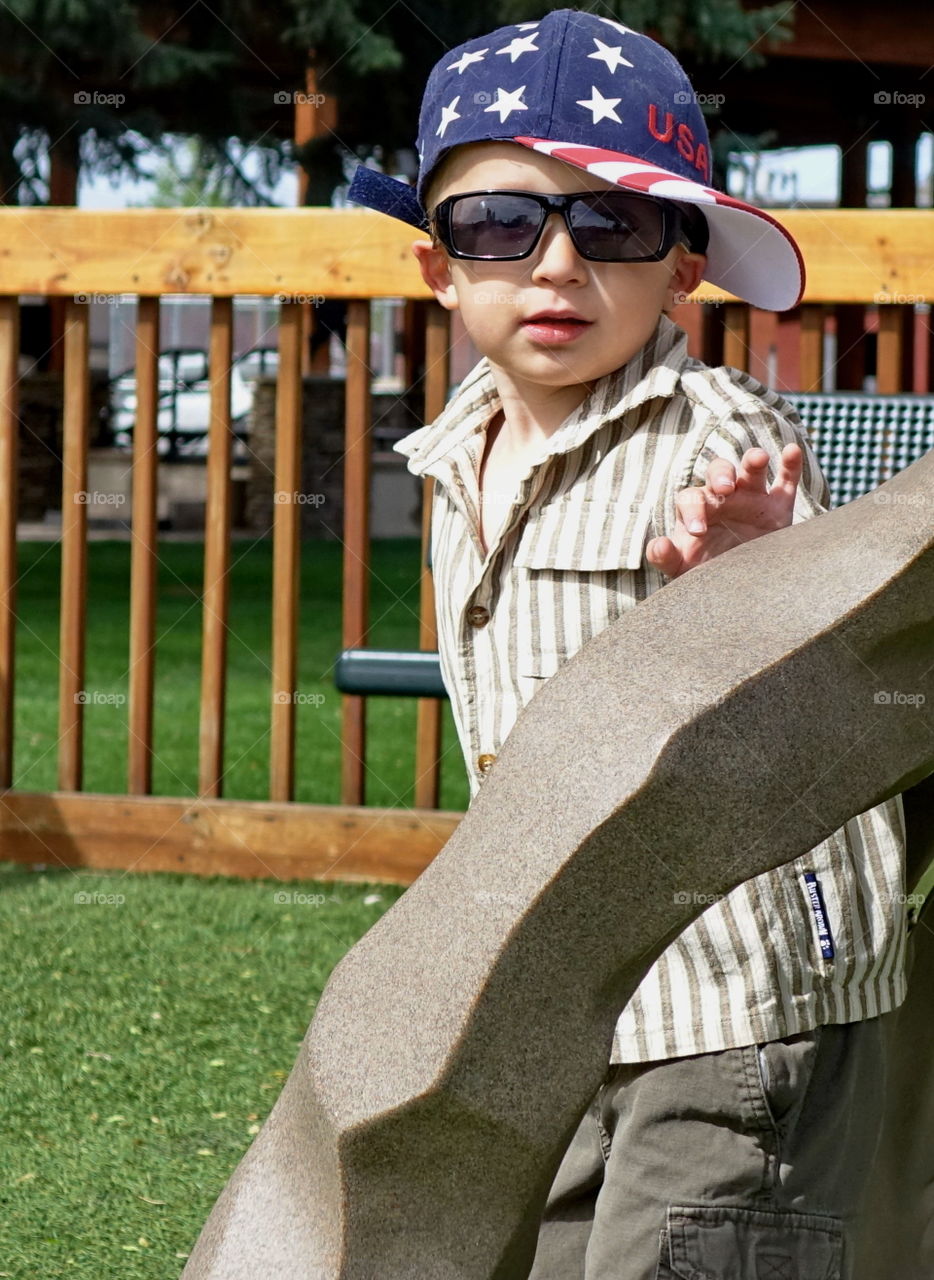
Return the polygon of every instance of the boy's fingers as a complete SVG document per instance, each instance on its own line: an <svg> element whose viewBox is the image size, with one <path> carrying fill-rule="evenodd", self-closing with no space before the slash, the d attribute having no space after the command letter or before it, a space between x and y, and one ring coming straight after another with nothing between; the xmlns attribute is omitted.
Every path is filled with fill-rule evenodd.
<svg viewBox="0 0 934 1280"><path fill-rule="evenodd" d="M706 487L717 494L729 494L736 486L736 472L732 463L725 459L715 458L709 464L706 479Z"/></svg>
<svg viewBox="0 0 934 1280"><path fill-rule="evenodd" d="M803 471L804 458L803 451L797 444L789 444L783 449L773 488L780 488L784 490L793 498L796 493Z"/></svg>
<svg viewBox="0 0 934 1280"><path fill-rule="evenodd" d="M768 492L767 476L769 461L769 453L763 448L753 448L745 452L741 461L738 483L742 483L744 487L764 493Z"/></svg>
<svg viewBox="0 0 934 1280"><path fill-rule="evenodd" d="M675 503L678 515L682 523L689 533L697 535L703 534L707 529L708 500L705 488L695 486L680 491L676 494Z"/></svg>
<svg viewBox="0 0 934 1280"><path fill-rule="evenodd" d="M683 565L683 557L671 539L666 536L660 536L651 540L646 546L646 558L653 566L668 577L675 577L681 572Z"/></svg>

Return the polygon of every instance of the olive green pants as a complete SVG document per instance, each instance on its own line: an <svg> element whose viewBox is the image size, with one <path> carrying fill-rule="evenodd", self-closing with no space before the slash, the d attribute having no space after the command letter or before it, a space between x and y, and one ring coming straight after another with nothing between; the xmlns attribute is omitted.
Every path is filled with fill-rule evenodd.
<svg viewBox="0 0 934 1280"><path fill-rule="evenodd" d="M885 1018L823 1028L784 1040L656 1063L612 1066L568 1148L553 1185L543 1217L531 1280L851 1280L854 1227L868 1183L880 1133L885 1083Z"/></svg>

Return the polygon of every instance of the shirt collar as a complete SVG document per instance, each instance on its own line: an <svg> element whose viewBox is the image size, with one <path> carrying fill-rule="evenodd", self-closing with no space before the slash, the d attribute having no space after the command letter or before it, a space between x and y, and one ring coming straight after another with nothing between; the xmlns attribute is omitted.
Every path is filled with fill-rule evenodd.
<svg viewBox="0 0 934 1280"><path fill-rule="evenodd" d="M541 457L567 452L579 447L602 425L656 397L670 397L676 388L687 361L687 335L665 315L661 315L652 337L625 365L599 379L591 392L550 437ZM434 422L410 434L394 446L394 450L409 458L408 469L415 474L433 473L435 467L474 435L483 430L501 404L489 362L485 356L467 375L446 407Z"/></svg>

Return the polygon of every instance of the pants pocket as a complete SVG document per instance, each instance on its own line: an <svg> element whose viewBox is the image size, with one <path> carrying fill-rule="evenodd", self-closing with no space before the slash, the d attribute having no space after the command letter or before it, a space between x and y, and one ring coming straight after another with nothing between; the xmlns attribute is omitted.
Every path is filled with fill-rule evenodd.
<svg viewBox="0 0 934 1280"><path fill-rule="evenodd" d="M829 1216L710 1206L669 1206L656 1280L842 1280L844 1237L841 1220Z"/></svg>
<svg viewBox="0 0 934 1280"><path fill-rule="evenodd" d="M822 1027L814 1030L756 1046L758 1073L764 1101L777 1129L782 1133L794 1125L799 1115L812 1080L822 1040Z"/></svg>

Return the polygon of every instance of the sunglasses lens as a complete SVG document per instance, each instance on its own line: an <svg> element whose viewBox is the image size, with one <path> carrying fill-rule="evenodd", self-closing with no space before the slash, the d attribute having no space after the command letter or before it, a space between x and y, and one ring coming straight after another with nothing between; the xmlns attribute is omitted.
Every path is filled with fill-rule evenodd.
<svg viewBox="0 0 934 1280"><path fill-rule="evenodd" d="M663 255L666 247L666 223L662 206L656 201L619 191L585 193L563 198L565 218L577 251L586 259L611 262L654 260ZM438 206L447 211L445 232L449 249L468 257L494 260L524 257L532 250L548 212L547 198L511 192L481 192L452 197Z"/></svg>
<svg viewBox="0 0 934 1280"><path fill-rule="evenodd" d="M628 261L650 258L656 255L662 247L664 236L664 218L661 206L653 201L634 198L624 193L598 193L579 198L570 209L570 227L579 251L589 259L609 261Z"/></svg>
<svg viewBox="0 0 934 1280"><path fill-rule="evenodd" d="M521 196L499 193L466 196L455 200L451 208L450 229L453 250L475 257L496 259L523 255L529 251L542 222L543 211L536 201Z"/></svg>

